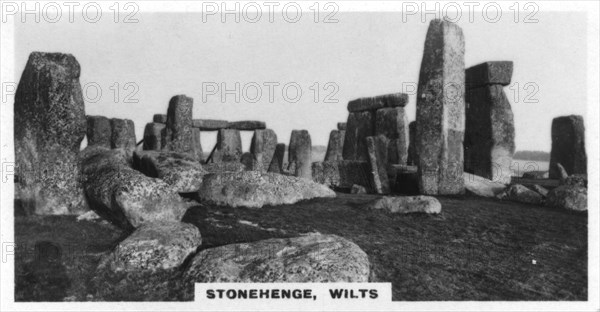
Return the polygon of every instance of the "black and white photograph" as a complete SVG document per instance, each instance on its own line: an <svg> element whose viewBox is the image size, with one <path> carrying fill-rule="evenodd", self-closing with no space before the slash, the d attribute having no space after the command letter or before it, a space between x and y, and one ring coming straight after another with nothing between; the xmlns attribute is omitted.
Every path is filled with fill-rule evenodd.
<svg viewBox="0 0 600 312"><path fill-rule="evenodd" d="M0 297L2 311L528 311L600 311L599 235L600 1L9 1L1 0L0 215L2 249Z"/></svg>

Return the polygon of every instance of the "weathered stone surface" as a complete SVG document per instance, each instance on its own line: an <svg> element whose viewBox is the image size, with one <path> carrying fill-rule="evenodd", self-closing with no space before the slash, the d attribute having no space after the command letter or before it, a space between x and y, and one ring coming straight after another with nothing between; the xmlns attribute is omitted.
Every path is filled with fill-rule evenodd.
<svg viewBox="0 0 600 312"><path fill-rule="evenodd" d="M388 145L388 160L390 164L406 164L408 156L409 134L408 122L405 111L403 107L394 107L392 108L383 108L376 111L375 124L375 135L383 135L389 139L390 141Z"/></svg>
<svg viewBox="0 0 600 312"><path fill-rule="evenodd" d="M101 116L86 116L87 122L87 131L86 135L87 139L87 146L101 146L109 148L111 147L111 126L110 121L107 117Z"/></svg>
<svg viewBox="0 0 600 312"><path fill-rule="evenodd" d="M559 179L561 184L563 184L565 180L569 177L569 175L566 170L560 163L556 163L556 166L555 164L557 174L556 177L557 178Z"/></svg>
<svg viewBox="0 0 600 312"><path fill-rule="evenodd" d="M345 130L332 130L329 137L329 140L324 161L334 161L343 160L343 146L345 134Z"/></svg>
<svg viewBox="0 0 600 312"><path fill-rule="evenodd" d="M305 179L273 173L263 173L256 171L245 171L234 173L210 174L205 176L200 190L197 195L201 200L208 201L220 205L225 205L233 207L239 207L260 208L265 205L273 205L292 204L302 200L320 197L336 197L335 193L327 187Z"/></svg>
<svg viewBox="0 0 600 312"><path fill-rule="evenodd" d="M153 122L156 123L166 124L167 122L167 114L155 114L153 117Z"/></svg>
<svg viewBox="0 0 600 312"><path fill-rule="evenodd" d="M371 178L373 182L371 185L373 185L375 193L380 194L386 194L390 193L390 185L388 177L388 149L389 139L382 135L366 137L369 156L369 161L371 168Z"/></svg>
<svg viewBox="0 0 600 312"><path fill-rule="evenodd" d="M160 151L135 151L133 159L134 168L147 176L160 179L173 187L178 193L186 193L195 192L199 190L204 175L208 173L202 167L198 161L191 155L183 153Z"/></svg>
<svg viewBox="0 0 600 312"><path fill-rule="evenodd" d="M272 161L275 151L277 143L277 136L275 132L271 129L265 129L263 130L255 130L251 142L250 151L254 156L257 162L261 163L260 167L256 168L266 173Z"/></svg>
<svg viewBox="0 0 600 312"><path fill-rule="evenodd" d="M396 93L392 94L388 94L379 96L371 97L360 98L349 102L347 107L349 112L358 112L370 110L375 110L386 107L404 107L408 102L408 95L403 93Z"/></svg>
<svg viewBox="0 0 600 312"><path fill-rule="evenodd" d="M351 194L367 194L368 192L368 191L364 186L353 184L350 191Z"/></svg>
<svg viewBox="0 0 600 312"><path fill-rule="evenodd" d="M242 154L240 162L244 165L245 169L245 170L254 171L261 171L262 169L262 163L257 160L254 154L250 153L251 152L247 152Z"/></svg>
<svg viewBox="0 0 600 312"><path fill-rule="evenodd" d="M187 204L183 202L175 189L160 179L148 177L130 167L128 163L128 151L121 149L106 150L98 148L86 153L82 161L83 181L83 186L89 206L101 216L117 226L129 230L148 222L161 221L180 221L187 208Z"/></svg>
<svg viewBox="0 0 600 312"><path fill-rule="evenodd" d="M75 57L69 54L32 52L30 55L22 75L16 92L14 106L14 137L16 166L15 171L18 181L15 185L15 198L18 198L25 209L36 214L78 214L86 211L82 189L80 182L78 156L80 145L86 133L86 122L82 92L79 80L80 66Z"/></svg>
<svg viewBox="0 0 600 312"><path fill-rule="evenodd" d="M587 174L587 156L585 146L585 130L583 117L578 115L570 115L555 118L553 119L551 132L552 138L552 144L549 174L551 179L555 179L560 178L555 164L559 163L564 167L569 175L574 174Z"/></svg>
<svg viewBox="0 0 600 312"><path fill-rule="evenodd" d="M247 131L251 131L255 130L266 129L266 123L262 121L256 121L248 120L246 121L242 121L230 122L228 126L228 128L233 129Z"/></svg>
<svg viewBox="0 0 600 312"><path fill-rule="evenodd" d="M245 170L245 165L240 162L222 162L220 163L210 163L202 165L202 168L208 172L209 173L214 173L218 174L228 172L240 172Z"/></svg>
<svg viewBox="0 0 600 312"><path fill-rule="evenodd" d="M279 173L283 173L283 161L285 154L286 145L283 143L278 143L275 148L274 154L270 166L269 164L268 172Z"/></svg>
<svg viewBox="0 0 600 312"><path fill-rule="evenodd" d="M144 224L137 229L128 237L117 245L110 255L104 258L99 266L100 270L106 268L117 272L121 271L132 272L165 270L174 269L180 267L188 256L196 251L197 247L201 246L202 240L201 235L197 227L188 223L176 222L154 222Z"/></svg>
<svg viewBox="0 0 600 312"><path fill-rule="evenodd" d="M368 206L371 209L380 209L385 210L391 213L400 213L404 214L411 213L416 213L439 214L442 208L440 203L436 198L429 196L409 196L389 197L385 196L376 200Z"/></svg>
<svg viewBox="0 0 600 312"><path fill-rule="evenodd" d="M366 137L374 135L375 129L375 114L371 111L364 111L360 112L349 113L347 123L347 129L345 135L343 147L343 160L351 160L368 161L368 155L366 143Z"/></svg>
<svg viewBox="0 0 600 312"><path fill-rule="evenodd" d="M163 150L184 153L194 154L194 143L192 125L193 99L184 95L178 95L171 98L167 112L167 120L165 129L162 138Z"/></svg>
<svg viewBox="0 0 600 312"><path fill-rule="evenodd" d="M464 87L465 80L464 73L464 38L461 28L450 22L434 19L430 23L426 38L417 91L417 118L416 145L418 157L418 165L419 189L422 194L460 194L464 192L463 165L463 145L465 120Z"/></svg>
<svg viewBox="0 0 600 312"><path fill-rule="evenodd" d="M506 187L504 184L497 182L475 175L466 172L463 173L464 179L464 183L466 191L478 196L492 198L503 192Z"/></svg>
<svg viewBox="0 0 600 312"><path fill-rule="evenodd" d="M111 148L122 148L130 152L135 151L136 147L136 143L135 127L133 121L128 119L123 119L113 118L110 120L111 130Z"/></svg>
<svg viewBox="0 0 600 312"><path fill-rule="evenodd" d="M231 129L222 129L218 131L217 138L217 143L216 148L213 155L212 161L216 163L221 162L239 162L241 158L242 152L242 147L241 138L239 130Z"/></svg>
<svg viewBox="0 0 600 312"><path fill-rule="evenodd" d="M157 151L161 150L162 146L161 135L162 137L162 132L165 128L165 124L153 122L147 124L144 130L144 137L143 150L153 150Z"/></svg>
<svg viewBox="0 0 600 312"><path fill-rule="evenodd" d="M330 187L344 189L350 189L355 184L364 186L369 190L373 190L371 169L369 162L363 161L351 161L346 160L342 161L334 161L314 162L312 165L313 180L318 183L323 184Z"/></svg>
<svg viewBox="0 0 600 312"><path fill-rule="evenodd" d="M196 159L198 160L202 160L203 156L203 152L201 143L200 130L201 129L195 128L192 129L193 141L193 155L194 153Z"/></svg>
<svg viewBox="0 0 600 312"><path fill-rule="evenodd" d="M549 191L545 188L539 185L535 184L533 185L531 185L530 188L531 189L536 192L545 197L548 195Z"/></svg>
<svg viewBox="0 0 600 312"><path fill-rule="evenodd" d="M513 61L489 61L491 62L486 62L470 67L465 70L466 88L476 88L484 86L493 85L506 86L510 84L513 71Z"/></svg>
<svg viewBox="0 0 600 312"><path fill-rule="evenodd" d="M409 144L407 154L407 165L417 165L418 159L417 151L415 146L416 142L415 143L416 137L416 123L417 122L413 121L409 123Z"/></svg>
<svg viewBox="0 0 600 312"><path fill-rule="evenodd" d="M519 202L523 203L534 204L541 204L543 200L542 195L522 185L518 184L513 184L508 187L505 191L497 195L497 198Z"/></svg>
<svg viewBox="0 0 600 312"><path fill-rule="evenodd" d="M583 174L574 174L569 176L563 180L560 181L561 185L566 185L587 187L588 182L587 175Z"/></svg>
<svg viewBox="0 0 600 312"><path fill-rule="evenodd" d="M291 165L295 167L294 174L297 177L303 178L308 180L312 180L311 166L312 162L312 157L311 153L312 149L311 137L307 130L292 130L288 152L288 164L289 162L288 171Z"/></svg>
<svg viewBox="0 0 600 312"><path fill-rule="evenodd" d="M548 171L529 171L523 173L522 176L523 179L547 179L549 178L549 174Z"/></svg>
<svg viewBox="0 0 600 312"><path fill-rule="evenodd" d="M344 122L338 122L337 125L337 129L340 130L346 130L347 128L347 124Z"/></svg>
<svg viewBox="0 0 600 312"><path fill-rule="evenodd" d="M580 186L566 185L562 185L558 187L551 190L548 194L546 200L546 205L553 207L571 210L582 211L587 211L587 188Z"/></svg>
<svg viewBox="0 0 600 312"><path fill-rule="evenodd" d="M222 129L228 128L229 126L229 122L224 120L220 120L200 119L194 119L193 122L193 127L198 128L202 131L216 131Z"/></svg>
<svg viewBox="0 0 600 312"><path fill-rule="evenodd" d="M184 278L197 282L219 282L264 283L289 282L299 283L314 282L368 282L370 271L370 266L367 254L352 242L336 235L328 235L314 234L293 238L271 239L250 243L234 244L203 250L194 257L188 269L184 274Z"/></svg>
<svg viewBox="0 0 600 312"><path fill-rule="evenodd" d="M496 84L467 90L466 97L466 120L464 146L464 170L495 181L506 184L510 183L512 172L511 167L512 159L515 149L515 135L514 118L509 101L505 94L501 85Z"/></svg>

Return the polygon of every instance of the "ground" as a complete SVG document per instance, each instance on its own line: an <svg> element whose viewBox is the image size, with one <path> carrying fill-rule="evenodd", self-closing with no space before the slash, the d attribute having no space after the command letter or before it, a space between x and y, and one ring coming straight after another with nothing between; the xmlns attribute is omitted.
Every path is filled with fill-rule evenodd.
<svg viewBox="0 0 600 312"><path fill-rule="evenodd" d="M312 232L340 235L356 243L368 254L372 269L371 281L392 282L394 300L587 300L587 213L577 213L524 204L472 197L438 197L443 206L441 215L397 215L365 209L367 203L377 197L372 195L354 195L338 193L338 198L309 200L292 205L268 207L257 209L214 207L199 204L188 211L183 220L199 226L203 239L202 249L226 244L253 241L274 237L290 237ZM92 221L76 221L74 217L65 216L45 217L29 217L17 216L16 220L15 235L18 246L16 257L16 300L25 301L48 299L65 300L144 300L145 294L132 294L125 282L116 287L116 282L108 281L99 284L91 281L99 279L94 270L101 256L127 234L104 222ZM45 285L33 276L49 276L36 272L32 244L42 240L55 242L63 248L63 269L53 269L54 287L49 289L39 285ZM168 286L169 290L161 294L161 300L190 300L189 296L178 294L178 287Z"/></svg>

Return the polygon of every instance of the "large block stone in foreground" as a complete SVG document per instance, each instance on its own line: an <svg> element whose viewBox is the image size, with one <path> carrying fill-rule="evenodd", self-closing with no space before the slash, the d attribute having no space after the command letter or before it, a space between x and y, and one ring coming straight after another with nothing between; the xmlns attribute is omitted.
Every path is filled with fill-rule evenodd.
<svg viewBox="0 0 600 312"><path fill-rule="evenodd" d="M493 61L491 62L486 62L470 67L465 71L466 87L469 88L476 88L491 85L495 85L506 86L510 84L513 71L513 61Z"/></svg>
<svg viewBox="0 0 600 312"><path fill-rule="evenodd" d="M466 121L464 147L464 170L499 183L510 184L512 173L511 167L512 159L515 149L515 135L514 118L509 101L505 94L501 85L497 84L467 90L466 97Z"/></svg>
<svg viewBox="0 0 600 312"><path fill-rule="evenodd" d="M552 146L550 160L549 175L551 179L560 179L560 174L556 166L559 162L562 165L569 175L576 174L587 174L587 156L585 146L585 130L583 117L578 115L570 115L555 118L553 119L551 132L552 140Z"/></svg>
<svg viewBox="0 0 600 312"><path fill-rule="evenodd" d="M344 160L351 160L368 161L368 155L366 141L366 137L374 135L375 129L375 115L373 111L362 111L360 112L351 112L348 117L347 122L347 128L344 139L342 156Z"/></svg>
<svg viewBox="0 0 600 312"><path fill-rule="evenodd" d="M289 165L288 170L293 170L290 168L294 168L294 176L302 178L309 180L312 180L311 166L312 160L311 162L312 157L311 153L312 149L311 137L307 130L292 130L288 152L288 161Z"/></svg>
<svg viewBox="0 0 600 312"><path fill-rule="evenodd" d="M403 93L395 93L393 94L389 94L372 97L368 97L356 99L349 102L347 107L349 112L373 111L379 109L386 107L404 107L408 102L408 95Z"/></svg>
<svg viewBox="0 0 600 312"><path fill-rule="evenodd" d="M546 205L552 207L570 210L581 211L586 211L588 208L587 201L587 188L582 186L574 185L562 185L553 189L548 193L546 201Z"/></svg>
<svg viewBox="0 0 600 312"><path fill-rule="evenodd" d="M390 185L388 177L388 146L390 142L386 137L382 135L366 137L369 156L369 160L371 168L372 181L371 185L374 187L374 191L378 194L386 194L390 193Z"/></svg>
<svg viewBox="0 0 600 312"><path fill-rule="evenodd" d="M219 282L254 283L266 283L289 282L297 283L318 282L367 282L370 274L370 266L367 254L360 247L348 240L335 235L328 235L314 234L294 238L270 239L250 243L234 244L204 250L197 254L192 260L188 269L184 274L184 278L189 281L206 283Z"/></svg>
<svg viewBox="0 0 600 312"><path fill-rule="evenodd" d="M273 129L263 129L261 130L255 130L251 142L250 151L254 156L257 161L261 163L260 169L263 171L267 171L272 161L275 151L277 143L277 136Z"/></svg>
<svg viewBox="0 0 600 312"><path fill-rule="evenodd" d="M203 176L208 173L192 155L183 153L160 151L135 151L133 157L133 167L147 176L160 179L173 187L178 193L189 193L198 191L202 182Z"/></svg>
<svg viewBox="0 0 600 312"><path fill-rule="evenodd" d="M313 180L318 183L337 189L345 189L350 190L353 185L361 185L371 192L374 188L372 178L372 173L370 164L366 161L352 161L345 160L341 161L332 161L314 162L312 165Z"/></svg>
<svg viewBox="0 0 600 312"><path fill-rule="evenodd" d="M194 143L192 125L192 121L193 99L184 95L178 95L171 98L167 112L167 119L166 126L162 140L163 148L168 151L173 151L177 152L194 154Z"/></svg>
<svg viewBox="0 0 600 312"><path fill-rule="evenodd" d="M200 190L197 195L201 200L211 202L218 205L225 205L233 207L237 207L260 208L265 205L273 205L292 204L302 200L321 197L336 197L335 192L323 185L301 178L272 173L262 173L258 171L244 171L240 172L233 172L218 174L209 174L205 176Z"/></svg>
<svg viewBox="0 0 600 312"><path fill-rule="evenodd" d="M345 130L332 130L329 137L329 140L324 161L334 161L343 160L343 146L345 134Z"/></svg>
<svg viewBox="0 0 600 312"><path fill-rule="evenodd" d="M213 155L213 162L217 163L220 162L239 162L241 158L242 152L242 147L241 138L239 130L231 129L222 129L218 131L217 138L216 148Z"/></svg>
<svg viewBox="0 0 600 312"><path fill-rule="evenodd" d="M165 124L153 122L151 123L147 123L144 132L144 137L143 150L152 150L157 151L161 150L162 146L162 132L165 128Z"/></svg>
<svg viewBox="0 0 600 312"><path fill-rule="evenodd" d="M442 208L441 204L435 197L427 196L399 196L389 197L385 196L376 200L368 206L369 209L380 210L384 210L391 213L402 213L400 214L415 213L439 214Z"/></svg>
<svg viewBox="0 0 600 312"><path fill-rule="evenodd" d="M408 156L409 134L408 121L403 107L393 107L391 108L383 108L376 111L375 124L375 135L383 135L389 139L390 141L388 145L388 163L406 165Z"/></svg>
<svg viewBox="0 0 600 312"><path fill-rule="evenodd" d="M20 80L15 97L14 108L14 135L17 185L15 197L19 199L26 210L38 214L78 214L86 210L79 175L78 151L86 132L86 120L82 92L79 80L80 74L80 66L75 57L69 54L33 52L30 55Z"/></svg>
<svg viewBox="0 0 600 312"><path fill-rule="evenodd" d="M463 171L463 145L465 121L465 111L464 94L465 88L464 53L464 38L461 28L450 22L434 19L430 23L425 42L424 52L421 66L417 96L417 117L416 145L418 156L418 167L419 189L422 194L459 194L464 193Z"/></svg>
<svg viewBox="0 0 600 312"><path fill-rule="evenodd" d="M136 148L135 126L133 121L128 119L123 119L113 118L110 120L111 128L111 148L122 148L132 153Z"/></svg>
<svg viewBox="0 0 600 312"><path fill-rule="evenodd" d="M87 131L86 135L87 139L87 146L99 146L109 148L111 148L111 128L110 121L107 117L101 116L86 116L87 122Z"/></svg>

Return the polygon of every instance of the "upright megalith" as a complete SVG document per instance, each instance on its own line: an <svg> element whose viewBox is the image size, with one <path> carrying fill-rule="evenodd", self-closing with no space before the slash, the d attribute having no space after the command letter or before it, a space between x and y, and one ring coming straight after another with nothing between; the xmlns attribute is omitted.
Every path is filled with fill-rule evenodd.
<svg viewBox="0 0 600 312"><path fill-rule="evenodd" d="M268 172L279 173L283 173L283 161L285 154L286 145L283 143L278 143L275 148L274 154L270 164L268 168Z"/></svg>
<svg viewBox="0 0 600 312"><path fill-rule="evenodd" d="M201 143L201 133L200 129L196 128L192 128L193 142L193 154L197 160L202 160L203 156L203 151Z"/></svg>
<svg viewBox="0 0 600 312"><path fill-rule="evenodd" d="M416 133L416 123L417 122L413 121L409 123L409 145L408 150L407 165L416 165L418 160L417 161L418 157L416 151L415 145Z"/></svg>
<svg viewBox="0 0 600 312"><path fill-rule="evenodd" d="M288 170L293 172L295 176L306 179L312 180L311 165L311 157L312 146L310 134L307 130L293 130L291 134L288 155Z"/></svg>
<svg viewBox="0 0 600 312"><path fill-rule="evenodd" d="M409 135L408 122L404 107L390 107L376 110L375 123L375 135L384 135L389 140L388 149L388 161L393 164L398 164L405 165L407 161L408 155Z"/></svg>
<svg viewBox="0 0 600 312"><path fill-rule="evenodd" d="M460 194L464 192L463 169L463 145L465 121L465 115L464 92L465 88L464 47L464 38L461 28L452 23L438 19L434 19L430 23L425 41L423 58L421 65L417 94L416 135L416 145L418 157L418 177L419 189L422 194Z"/></svg>
<svg viewBox="0 0 600 312"><path fill-rule="evenodd" d="M144 137L143 150L149 150L160 151L162 147L161 138L161 134L165 127L165 124L155 122L147 123L144 132Z"/></svg>
<svg viewBox="0 0 600 312"><path fill-rule="evenodd" d="M216 163L223 162L239 162L241 158L242 154L242 148L240 132L234 129L222 129L218 131L216 147L212 157L212 161Z"/></svg>
<svg viewBox="0 0 600 312"><path fill-rule="evenodd" d="M371 136L366 138L372 175L371 177L372 181L371 185L373 185L374 189L377 194L388 194L390 191L390 185L388 177L388 145L390 144L390 140L385 135L380 135L376 136Z"/></svg>
<svg viewBox="0 0 600 312"><path fill-rule="evenodd" d="M15 169L17 181L15 198L20 201L26 211L38 214L76 214L85 211L84 197L79 175L80 169L78 157L81 142L86 134L86 119L80 81L80 66L75 57L69 54L33 52L30 56L21 77L15 97L14 108L14 134L16 167Z"/></svg>
<svg viewBox="0 0 600 312"><path fill-rule="evenodd" d="M87 124L87 131L86 135L87 139L87 146L99 146L109 148L111 148L111 128L110 121L107 117L101 116L86 116Z"/></svg>
<svg viewBox="0 0 600 312"><path fill-rule="evenodd" d="M487 62L466 69L466 118L464 148L464 169L468 172L497 182L506 184L510 183L512 174L511 167L515 146L514 141L515 137L514 118L510 103L502 87L510 83L512 71L512 62L503 61L501 62Z"/></svg>
<svg viewBox="0 0 600 312"><path fill-rule="evenodd" d="M122 148L126 150L131 152L135 151L136 147L136 141L134 121L127 119L123 119L113 118L110 120L111 130L111 148Z"/></svg>
<svg viewBox="0 0 600 312"><path fill-rule="evenodd" d="M360 112L350 112L347 121L347 128L344 139L342 156L344 160L353 160L368 161L368 155L366 141L366 137L374 135L374 113L371 111L362 111Z"/></svg>
<svg viewBox="0 0 600 312"><path fill-rule="evenodd" d="M164 150L190 154L194 154L194 143L192 125L192 119L193 99L184 95L178 95L171 98L168 109L166 127L163 132L162 143Z"/></svg>
<svg viewBox="0 0 600 312"><path fill-rule="evenodd" d="M266 172L271 164L275 151L277 143L277 136L273 129L259 129L254 131L254 134L251 141L250 152L253 154L256 161L260 163L259 167L261 171Z"/></svg>
<svg viewBox="0 0 600 312"><path fill-rule="evenodd" d="M550 159L549 175L551 179L557 179L561 177L557 167L558 162L562 165L569 175L578 174L587 174L587 156L585 146L585 130L583 117L578 115L571 115L558 117L553 119L551 131L552 141L552 145Z"/></svg>
<svg viewBox="0 0 600 312"><path fill-rule="evenodd" d="M332 161L343 160L343 146L346 130L332 130L329 137L329 140L324 161Z"/></svg>

